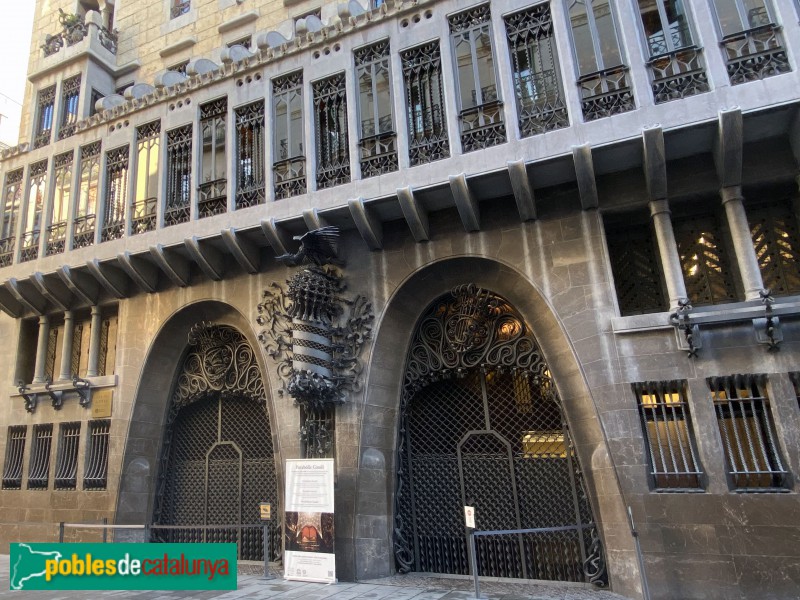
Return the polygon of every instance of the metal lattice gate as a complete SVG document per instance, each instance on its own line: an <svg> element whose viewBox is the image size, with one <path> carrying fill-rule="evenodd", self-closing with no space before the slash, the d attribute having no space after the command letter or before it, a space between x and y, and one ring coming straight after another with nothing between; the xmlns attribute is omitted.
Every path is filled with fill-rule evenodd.
<svg viewBox="0 0 800 600"><path fill-rule="evenodd" d="M399 570L469 574L469 565L462 506L475 505L477 530L558 529L562 530L478 537L477 548L480 575L551 580L603 582L605 575L602 552L560 401L538 347L523 321L502 298L474 286L462 286L433 305L421 320L409 354L401 411L395 515L395 555Z"/></svg>

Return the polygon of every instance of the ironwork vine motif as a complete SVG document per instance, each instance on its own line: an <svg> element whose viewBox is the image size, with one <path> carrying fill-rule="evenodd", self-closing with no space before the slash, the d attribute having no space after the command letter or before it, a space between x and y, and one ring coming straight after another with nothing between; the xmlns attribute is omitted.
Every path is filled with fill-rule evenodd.
<svg viewBox="0 0 800 600"><path fill-rule="evenodd" d="M590 582L601 587L607 583L604 552L559 397L535 337L516 311L504 298L473 284L460 285L432 304L420 320L408 354L401 398L395 503L394 548L397 570L465 574L469 572L461 505L475 505L478 530L536 530L525 534L505 534L480 538L476 546L479 569L481 575Z"/></svg>

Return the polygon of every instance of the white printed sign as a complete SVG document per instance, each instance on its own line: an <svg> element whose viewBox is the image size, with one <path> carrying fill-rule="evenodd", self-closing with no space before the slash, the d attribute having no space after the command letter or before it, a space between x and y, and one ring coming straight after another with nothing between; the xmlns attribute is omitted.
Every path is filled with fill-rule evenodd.
<svg viewBox="0 0 800 600"><path fill-rule="evenodd" d="M474 507L470 506L464 506L464 510L466 527L469 528L475 529L475 511Z"/></svg>

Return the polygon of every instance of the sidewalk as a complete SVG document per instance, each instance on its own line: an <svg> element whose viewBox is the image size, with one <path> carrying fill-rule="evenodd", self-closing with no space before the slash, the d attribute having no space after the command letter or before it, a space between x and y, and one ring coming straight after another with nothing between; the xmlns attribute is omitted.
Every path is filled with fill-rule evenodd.
<svg viewBox="0 0 800 600"><path fill-rule="evenodd" d="M238 574L238 589L234 591L90 591L18 592L9 590L9 555L0 555L0 598L17 599L27 598L46 600L84 600L98 598L176 600L186 598L205 600L263 599L290 600L466 600L474 598L473 583L471 579L413 574L357 583L322 584L283 580L279 578L272 580L262 580L258 575ZM627 600L622 596L610 592L595 590L579 584L567 584L523 583L516 580L510 583L491 578L481 581L482 596L491 600Z"/></svg>

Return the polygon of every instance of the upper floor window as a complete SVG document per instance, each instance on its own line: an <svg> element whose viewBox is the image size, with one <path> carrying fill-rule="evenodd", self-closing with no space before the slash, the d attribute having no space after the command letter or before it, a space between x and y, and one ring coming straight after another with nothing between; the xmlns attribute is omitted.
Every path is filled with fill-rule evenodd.
<svg viewBox="0 0 800 600"><path fill-rule="evenodd" d="M347 123L347 103L344 72L343 72L312 84L314 96L314 111L317 139L317 187L321 189L336 186L350 181L349 149L349 139Z"/></svg>
<svg viewBox="0 0 800 600"><path fill-rule="evenodd" d="M94 238L100 167L100 161L101 143L97 141L80 148L80 178L73 230L73 248L85 247L94 243Z"/></svg>
<svg viewBox="0 0 800 600"><path fill-rule="evenodd" d="M397 170L398 162L392 107L389 41L385 40L364 48L356 49L355 54L356 74L358 81L359 93L360 135L360 160L362 175L365 178Z"/></svg>
<svg viewBox="0 0 800 600"><path fill-rule="evenodd" d="M165 207L164 225L168 226L188 221L190 217L192 158L192 125L190 124L168 131L166 144L167 152L167 189Z"/></svg>
<svg viewBox="0 0 800 600"><path fill-rule="evenodd" d="M59 439L57 452L54 485L54 489L76 489L76 483L77 467L81 422L69 422L67 423L61 423L59 427Z"/></svg>
<svg viewBox="0 0 800 600"><path fill-rule="evenodd" d="M3 472L2 489L21 489L22 476L23 470L23 462L27 430L27 426L22 425L18 426L8 426L5 459Z"/></svg>
<svg viewBox="0 0 800 600"><path fill-rule="evenodd" d="M653 57L693 45L692 35L689 23L689 19L683 0L639 0L639 9L647 44L649 55Z"/></svg>
<svg viewBox="0 0 800 600"><path fill-rule="evenodd" d="M19 217L20 206L22 197L23 168L7 173L3 193L3 201L0 214L0 268L10 265L13 261L15 246L17 221Z"/></svg>
<svg viewBox="0 0 800 600"><path fill-rule="evenodd" d="M763 205L746 208L753 243L760 268L764 285L775 294L800 294L800 233L798 229L798 217L792 206L792 199L785 198L780 200L773 200Z"/></svg>
<svg viewBox="0 0 800 600"><path fill-rule="evenodd" d="M202 143L201 154L201 179L199 187L198 204L198 216L201 218L226 212L227 208L227 196L226 189L227 179L226 134L227 98L221 98L200 106L200 130Z"/></svg>
<svg viewBox="0 0 800 600"><path fill-rule="evenodd" d="M60 124L58 134L59 139L63 139L74 134L79 117L78 111L81 85L81 74L64 80L61 87L61 111Z"/></svg>
<svg viewBox="0 0 800 600"><path fill-rule="evenodd" d="M103 208L103 226L101 232L101 241L107 241L121 238L124 232L125 216L125 209L127 201L129 161L129 146L122 146L106 153L106 174L105 197Z"/></svg>
<svg viewBox="0 0 800 600"><path fill-rule="evenodd" d="M53 125L55 101L56 87L57 86L53 85L38 92L37 101L37 115L36 128L34 135L33 147L38 148L50 143Z"/></svg>
<svg viewBox="0 0 800 600"><path fill-rule="evenodd" d="M459 103L459 118L461 125L461 139L464 152L473 151L506 142L506 134L501 101L496 77L491 28L491 17L489 4L484 4L448 17L457 76L456 80Z"/></svg>
<svg viewBox="0 0 800 600"><path fill-rule="evenodd" d="M138 127L136 131L136 174L134 196L131 214L131 233L135 234L154 230L156 226L156 215L158 191L160 148L160 121L155 121Z"/></svg>
<svg viewBox="0 0 800 600"><path fill-rule="evenodd" d="M273 120L273 156L274 192L276 200L298 195L306 192L305 158L303 151L303 72L296 72L273 80L273 96L272 100Z"/></svg>
<svg viewBox="0 0 800 600"><path fill-rule="evenodd" d="M713 0L718 23L723 37L733 34L771 24L775 22L770 4L767 0Z"/></svg>
<svg viewBox="0 0 800 600"><path fill-rule="evenodd" d="M73 157L73 150L55 157L54 161L55 179L55 187L53 200L48 221L46 247L46 254L49 255L64 252L65 248L67 223L71 197Z"/></svg>
<svg viewBox="0 0 800 600"><path fill-rule="evenodd" d="M191 0L171 0L171 9L170 14L171 18L175 18L188 13L191 7Z"/></svg>
<svg viewBox="0 0 800 600"><path fill-rule="evenodd" d="M23 230L21 242L21 261L34 260L38 257L38 253L41 225L46 194L47 166L47 159L30 165L28 182L29 190L23 220Z"/></svg>
<svg viewBox="0 0 800 600"><path fill-rule="evenodd" d="M262 100L239 108L235 109L236 145L236 209L262 204L266 201L265 190L265 176L264 172L265 156L264 148L265 142L264 104Z"/></svg>

